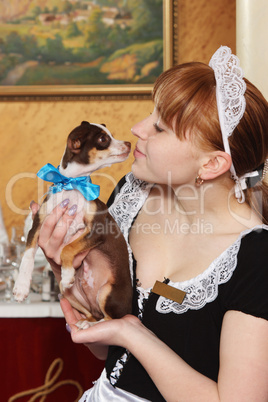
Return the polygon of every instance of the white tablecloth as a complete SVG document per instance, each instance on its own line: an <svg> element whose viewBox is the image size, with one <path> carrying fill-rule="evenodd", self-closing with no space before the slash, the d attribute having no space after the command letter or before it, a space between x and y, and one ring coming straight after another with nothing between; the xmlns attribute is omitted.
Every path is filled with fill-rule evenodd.
<svg viewBox="0 0 268 402"><path fill-rule="evenodd" d="M33 293L29 295L27 300L22 303L14 302L16 301L8 302L0 301L0 318L25 318L48 317L64 317L59 302L43 302L41 299L41 295Z"/></svg>

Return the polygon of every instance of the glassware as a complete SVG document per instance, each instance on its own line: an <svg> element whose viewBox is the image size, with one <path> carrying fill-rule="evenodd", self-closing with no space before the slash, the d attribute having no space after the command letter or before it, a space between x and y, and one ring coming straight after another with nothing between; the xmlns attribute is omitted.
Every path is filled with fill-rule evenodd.
<svg viewBox="0 0 268 402"><path fill-rule="evenodd" d="M53 273L48 264L44 269L43 271L42 280L42 301L48 302L46 301L54 302L58 300L57 296L60 292L57 282Z"/></svg>
<svg viewBox="0 0 268 402"><path fill-rule="evenodd" d="M5 284L3 285L4 293L3 300L8 302L13 300L13 290L15 274L16 274L17 258L16 246L9 244L10 245L4 244L0 244L0 282Z"/></svg>

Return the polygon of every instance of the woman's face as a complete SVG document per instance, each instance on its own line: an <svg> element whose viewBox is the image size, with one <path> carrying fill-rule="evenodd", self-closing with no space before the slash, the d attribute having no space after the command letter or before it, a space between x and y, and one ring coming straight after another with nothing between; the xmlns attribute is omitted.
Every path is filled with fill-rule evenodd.
<svg viewBox="0 0 268 402"><path fill-rule="evenodd" d="M194 184L194 180L198 173L199 164L198 163L198 149L191 143L189 139L180 140L172 129L168 128L161 120L156 108L152 114L134 126L131 131L138 138L134 154L135 160L132 166L132 171L137 178L153 183L175 185L190 184Z"/></svg>

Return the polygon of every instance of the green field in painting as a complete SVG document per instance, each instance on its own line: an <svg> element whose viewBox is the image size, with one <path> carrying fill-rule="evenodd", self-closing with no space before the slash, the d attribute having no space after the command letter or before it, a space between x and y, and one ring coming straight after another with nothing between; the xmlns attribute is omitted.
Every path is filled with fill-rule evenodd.
<svg viewBox="0 0 268 402"><path fill-rule="evenodd" d="M19 3L4 0L0 6L0 85L93 85L147 83L152 83L163 70L162 0L155 0L153 8L151 0L100 0L97 5L92 1L76 2L70 2L66 0L35 0L30 4L24 0ZM12 14L8 7L15 12L17 18L5 17L5 11ZM113 16L112 23L107 21ZM120 10L117 16L115 10Z"/></svg>
<svg viewBox="0 0 268 402"><path fill-rule="evenodd" d="M109 82L106 78L106 74L100 73L99 69L95 67L87 68L88 67L82 68L79 66L55 66L41 65L36 67L27 69L27 70L21 79L17 83L17 85L93 85L102 82L107 85Z"/></svg>
<svg viewBox="0 0 268 402"><path fill-rule="evenodd" d="M18 80L17 85L84 85L107 84L111 84L111 80L107 77L108 73L101 72L101 67L106 64L106 60L100 60L97 66L83 66L83 63L66 65L53 65L41 64L27 69L22 78ZM135 54L136 58L136 65L142 67L153 58L161 57L162 49L161 41L156 41L148 44L136 45L131 46L112 55L107 61L109 63L124 57L126 55L131 54ZM151 78L146 77L148 83L153 83L155 79L161 72L161 65L156 67L151 73ZM113 79L113 84L122 84L123 79ZM128 65L123 66L123 60L119 65L121 70L128 69ZM142 76L137 82L143 82ZM137 68L137 75L138 73L138 66Z"/></svg>
<svg viewBox="0 0 268 402"><path fill-rule="evenodd" d="M0 40L5 41L10 34L15 32L22 38L26 36L31 36L35 38L39 46L45 46L48 38L54 39L57 34L61 36L65 47L68 47L73 49L83 47L85 46L85 39L83 35L78 36L73 38L69 38L67 29L53 28L52 26L48 31L48 28L39 24L29 23L25 24L0 24Z"/></svg>

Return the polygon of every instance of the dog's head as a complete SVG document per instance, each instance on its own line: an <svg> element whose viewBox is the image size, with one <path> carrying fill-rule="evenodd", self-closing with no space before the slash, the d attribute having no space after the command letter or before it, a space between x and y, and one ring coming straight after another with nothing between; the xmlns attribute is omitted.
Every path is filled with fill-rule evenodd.
<svg viewBox="0 0 268 402"><path fill-rule="evenodd" d="M83 121L81 125L72 130L67 139L67 145L60 166L60 172L67 177L74 177L88 175L94 171L106 166L123 161L128 157L131 148L131 144L125 141L121 141L114 139L109 131L104 124L96 124Z"/></svg>

